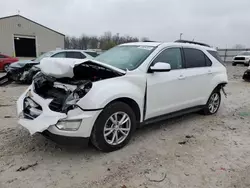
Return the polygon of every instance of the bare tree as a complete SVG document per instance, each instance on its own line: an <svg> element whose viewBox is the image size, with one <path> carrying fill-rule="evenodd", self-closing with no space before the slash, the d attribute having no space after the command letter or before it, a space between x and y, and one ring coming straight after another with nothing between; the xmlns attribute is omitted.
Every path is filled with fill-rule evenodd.
<svg viewBox="0 0 250 188"><path fill-rule="evenodd" d="M235 49L245 49L246 47L244 45L240 44L237 44L232 47Z"/></svg>
<svg viewBox="0 0 250 188"><path fill-rule="evenodd" d="M115 46L124 43L133 42L137 42L140 40L136 37L133 37L128 35L124 36L120 36L120 34L118 33L114 35L109 31L107 32L106 32L102 35L98 37L94 36L88 36L83 34L81 37L74 37L66 36L65 39L65 48L70 49L86 49L90 48L93 49L100 48L104 50L110 49L111 48ZM149 39L144 37L144 38L141 39L149 40Z"/></svg>
<svg viewBox="0 0 250 188"><path fill-rule="evenodd" d="M149 38L145 37L142 37L140 40L140 41L145 42L145 41L149 41Z"/></svg>

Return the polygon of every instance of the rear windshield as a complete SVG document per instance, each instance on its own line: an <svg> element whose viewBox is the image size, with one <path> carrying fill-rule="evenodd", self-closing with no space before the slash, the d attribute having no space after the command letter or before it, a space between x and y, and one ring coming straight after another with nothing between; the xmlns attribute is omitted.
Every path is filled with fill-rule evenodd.
<svg viewBox="0 0 250 188"><path fill-rule="evenodd" d="M224 64L224 63L217 51L214 51L208 50L209 53L221 63Z"/></svg>

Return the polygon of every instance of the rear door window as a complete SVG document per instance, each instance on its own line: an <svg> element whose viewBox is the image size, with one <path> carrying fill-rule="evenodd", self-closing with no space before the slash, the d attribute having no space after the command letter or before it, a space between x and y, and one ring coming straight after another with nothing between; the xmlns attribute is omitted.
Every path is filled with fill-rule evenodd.
<svg viewBox="0 0 250 188"><path fill-rule="evenodd" d="M206 66L212 66L212 61L204 54L206 62Z"/></svg>
<svg viewBox="0 0 250 188"><path fill-rule="evenodd" d="M201 51L197 49L189 48L185 48L183 49L184 51L186 64L186 68L193 68L200 67L204 67L208 66L206 64L206 58L205 54Z"/></svg>
<svg viewBox="0 0 250 188"><path fill-rule="evenodd" d="M66 53L64 52L60 52L55 54L51 57L58 58L65 58L66 57Z"/></svg>
<svg viewBox="0 0 250 188"><path fill-rule="evenodd" d="M67 55L65 56L68 58L82 59L86 58L86 56L79 52L66 52Z"/></svg>

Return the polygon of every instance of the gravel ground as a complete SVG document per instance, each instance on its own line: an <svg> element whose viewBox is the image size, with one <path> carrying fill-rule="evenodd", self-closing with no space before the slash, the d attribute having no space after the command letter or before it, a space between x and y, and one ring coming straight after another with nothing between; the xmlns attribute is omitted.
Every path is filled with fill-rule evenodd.
<svg viewBox="0 0 250 188"><path fill-rule="evenodd" d="M59 146L39 135L30 136L28 132L17 124L15 102L26 87L14 84L0 89L0 188L10 187L15 188L42 188L46 187L75 188L91 187L114 188L139 188L196 188L213 187L243 188L250 187L249 175L250 171L250 112L249 83L241 81L241 77L246 68L242 66L232 67L228 65L229 83L226 89L229 98L223 97L222 105L217 115L211 116L204 116L197 114L191 114L146 127L137 131L129 145L121 150L110 153L102 153L96 150L91 146L87 148Z"/></svg>

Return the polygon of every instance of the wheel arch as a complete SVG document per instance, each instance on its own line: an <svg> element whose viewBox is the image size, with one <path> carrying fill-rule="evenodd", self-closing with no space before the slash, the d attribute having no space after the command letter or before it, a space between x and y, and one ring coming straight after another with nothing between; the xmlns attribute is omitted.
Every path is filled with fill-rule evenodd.
<svg viewBox="0 0 250 188"><path fill-rule="evenodd" d="M122 97L115 99L109 102L105 107L111 104L112 103L118 102L122 102L128 105L133 111L136 117L136 120L139 125L140 122L142 117L141 112L141 110L138 104L135 100L128 97Z"/></svg>
<svg viewBox="0 0 250 188"><path fill-rule="evenodd" d="M209 99L209 98L214 91L220 91L222 88L223 87L228 83L226 82L220 82L220 83L216 85L212 91L207 98L206 104L207 102Z"/></svg>
<svg viewBox="0 0 250 188"><path fill-rule="evenodd" d="M222 82L218 84L217 85L213 90L212 93L217 90L219 90L227 84L226 82Z"/></svg>

